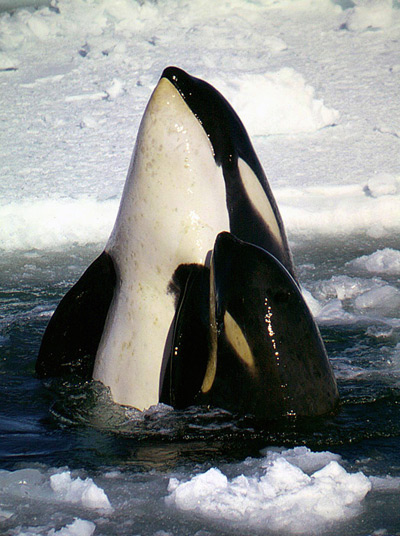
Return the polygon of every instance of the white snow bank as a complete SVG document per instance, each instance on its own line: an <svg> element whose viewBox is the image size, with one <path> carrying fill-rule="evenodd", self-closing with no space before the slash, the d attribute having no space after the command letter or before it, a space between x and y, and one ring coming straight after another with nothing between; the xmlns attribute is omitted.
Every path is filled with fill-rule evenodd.
<svg viewBox="0 0 400 536"><path fill-rule="evenodd" d="M211 80L212 84L221 91L237 112L245 125L249 135L297 134L314 132L322 128L335 124L339 117L339 111L325 107L321 100L315 98L315 90L307 84L303 76L292 68L285 67L276 72L267 72L263 74L240 74L229 84L221 80Z"/></svg>
<svg viewBox="0 0 400 536"><path fill-rule="evenodd" d="M368 255L362 256L347 263L348 266L357 271L379 274L396 275L400 275L400 251L389 248L385 248Z"/></svg>
<svg viewBox="0 0 400 536"><path fill-rule="evenodd" d="M354 0L354 7L345 11L342 20L342 27L351 31L360 31L382 29L389 27L392 23L393 13L393 0Z"/></svg>
<svg viewBox="0 0 400 536"><path fill-rule="evenodd" d="M296 464L297 455L304 459L311 452L303 448L297 453L296 449L284 451L277 455L275 451L262 462L263 471L258 475L240 475L230 479L215 467L186 481L180 481L174 478L170 479L166 501L168 505L173 505L183 511L196 513L206 518L233 523L237 525L255 529L266 528L279 531L285 530L294 533L314 533L332 522L345 520L359 513L362 500L371 489L371 484L367 477L361 473L348 473L337 461L326 456L326 465L309 475Z"/></svg>
<svg viewBox="0 0 400 536"><path fill-rule="evenodd" d="M365 233L370 237L378 238L400 230L399 208L400 204L400 193L386 194L377 194L373 198L366 190L365 185L359 184L348 185L333 185L296 188L278 189L274 191L286 228L292 233L302 235L312 234L319 235L347 235L357 233Z"/></svg>
<svg viewBox="0 0 400 536"><path fill-rule="evenodd" d="M181 25L188 27L207 17L218 19L218 16L230 16L234 10L261 11L270 8L297 10L315 10L330 13L340 12L340 8L329 0L268 0L261 2L248 2L243 6L243 0L230 0L226 2L212 3L212 11L209 0L200 0L190 3L184 0L170 0L166 2L133 2L129 0L104 0L95 2L84 0L63 0L52 4L51 8L44 6L36 10L20 9L12 15L8 13L0 14L3 18L0 22L0 46L5 49L19 48L23 44L37 40L44 41L51 38L69 35L97 37L111 29L113 33L127 37L142 32L157 31L160 22L175 20ZM4 9L10 9L12 3L41 4L40 0L4 0Z"/></svg>
<svg viewBox="0 0 400 536"><path fill-rule="evenodd" d="M12 471L0 470L0 500L4 504L5 500L9 501L11 497L19 500L36 499L40 499L48 502L76 504L87 509L96 509L109 511L113 510L104 491L95 484L91 478L82 479L78 477L72 479L70 471L65 471L48 476L37 469L24 469L22 470Z"/></svg>
<svg viewBox="0 0 400 536"><path fill-rule="evenodd" d="M87 2L83 0L65 0L56 4L56 8L42 7L34 11L23 9L17 11L13 14L3 13L0 18L0 45L4 50L17 49L27 43L38 41L45 41L52 38L58 38L70 35L100 36L108 24L113 24L116 30L123 20L130 19L132 26L132 31L137 28L137 19L140 19L141 9L138 3L130 3L126 0L119 0L117 9L113 0L102 2Z"/></svg>
<svg viewBox="0 0 400 536"><path fill-rule="evenodd" d="M21 250L55 248L73 244L84 245L88 243L104 242L108 238L115 220L120 200L110 200L99 202L90 198L73 199L69 198L62 199L48 199L26 200L19 203L14 202L0 206L0 248L10 250Z"/></svg>
<svg viewBox="0 0 400 536"><path fill-rule="evenodd" d="M265 4L272 8L280 9L284 8L290 10L295 10L318 11L326 13L332 12L333 13L341 13L341 7L331 0L262 0Z"/></svg>

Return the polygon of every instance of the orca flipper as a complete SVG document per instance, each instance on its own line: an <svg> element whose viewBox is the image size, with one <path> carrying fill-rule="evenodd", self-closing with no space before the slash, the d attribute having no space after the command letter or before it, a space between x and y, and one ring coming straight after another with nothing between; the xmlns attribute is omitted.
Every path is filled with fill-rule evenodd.
<svg viewBox="0 0 400 536"><path fill-rule="evenodd" d="M173 286L179 294L179 299L173 324L173 334L161 389L160 401L179 409L187 407L196 403L196 398L201 388L207 365L209 341L209 295L210 281L209 268L201 265L180 265L173 276Z"/></svg>
<svg viewBox="0 0 400 536"><path fill-rule="evenodd" d="M104 251L87 269L78 281L62 299L51 318L43 336L36 365L36 373L41 377L52 377L70 375L74 375L84 379L91 379L97 350L102 335L105 322L116 284L116 275L112 258Z"/></svg>
<svg viewBox="0 0 400 536"><path fill-rule="evenodd" d="M201 402L225 408L235 412L250 413L264 418L273 419L286 415L315 416L330 413L337 407L338 393L335 379L319 331L297 284L283 265L271 254L259 247L243 242L226 231L218 235L214 248L211 266L210 296L214 301L214 308L210 304L210 327L214 334L207 370L202 388Z"/></svg>

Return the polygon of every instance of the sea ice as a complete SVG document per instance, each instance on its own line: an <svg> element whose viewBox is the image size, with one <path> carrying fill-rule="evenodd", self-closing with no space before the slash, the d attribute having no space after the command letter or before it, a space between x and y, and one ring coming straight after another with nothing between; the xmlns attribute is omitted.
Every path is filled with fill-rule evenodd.
<svg viewBox="0 0 400 536"><path fill-rule="evenodd" d="M336 275L327 280L318 282L313 289L313 296L319 307L314 307L313 312L319 322L341 324L352 323L366 314L370 314L396 317L400 304L400 291L394 286L387 283L378 277L368 278L351 277L346 275ZM365 266L364 260L360 262L361 269L355 260L347 264L356 267L358 272ZM395 267L385 267L385 270L391 269L396 274ZM380 255L374 259L379 263ZM375 266L374 261L370 264ZM365 258L370 259L370 255ZM389 273L385 271L380 273ZM377 269L375 273L379 273Z"/></svg>
<svg viewBox="0 0 400 536"><path fill-rule="evenodd" d="M68 525L57 531L53 529L49 531L48 536L91 536L94 532L97 526L92 522L80 519L75 519L74 522Z"/></svg>
<svg viewBox="0 0 400 536"><path fill-rule="evenodd" d="M375 312L379 311L380 314L384 315L388 313L395 313L399 311L400 307L400 292L396 287L389 285L385 285L381 287L374 288L362 294L355 299L355 306L361 310L370 310Z"/></svg>
<svg viewBox="0 0 400 536"><path fill-rule="evenodd" d="M60 500L73 503L80 503L87 508L102 509L111 510L111 505L104 491L95 484L92 479L88 478L83 480L78 477L73 479L69 471L65 472L57 473L50 477L50 485L56 496Z"/></svg>
<svg viewBox="0 0 400 536"><path fill-rule="evenodd" d="M400 490L400 477L393 477L389 475L384 476L386 477L381 477L373 476L369 477L373 488L376 491Z"/></svg>
<svg viewBox="0 0 400 536"><path fill-rule="evenodd" d="M362 500L371 489L371 484L367 477L361 473L349 473L335 460L325 454L325 465L309 475L299 467L287 460L301 457L306 458L310 452L295 453L291 451L284 451L279 455L271 456L262 463L262 473L257 476L247 476L243 474L230 479L217 468L212 468L185 481L174 478L170 479L166 503L183 511L190 511L208 519L229 521L235 525L276 530L285 530L295 533L310 533L320 529L333 521L345 520L359 513Z"/></svg>
<svg viewBox="0 0 400 536"><path fill-rule="evenodd" d="M350 324L354 323L354 316L350 313L344 310L342 303L339 299L333 299L321 308L319 312L316 317L319 323L326 323L330 325Z"/></svg>
<svg viewBox="0 0 400 536"><path fill-rule="evenodd" d="M347 263L348 266L357 271L360 271L378 274L396 275L400 275L400 251L389 248L385 248L368 255L364 255Z"/></svg>
<svg viewBox="0 0 400 536"><path fill-rule="evenodd" d="M112 511L112 507L104 490L97 486L91 478L82 479L78 477L72 479L70 471L57 472L49 477L44 473L36 469L27 468L27 469L12 471L0 470L0 496L2 500L6 497L22 498L27 499L38 498L48 502L56 502L78 504L85 508Z"/></svg>
<svg viewBox="0 0 400 536"><path fill-rule="evenodd" d="M106 92L107 96L110 100L114 100L115 99L124 93L124 82L119 79L115 78L114 78L111 85L106 89Z"/></svg>
<svg viewBox="0 0 400 536"><path fill-rule="evenodd" d="M308 307L313 315L316 316L320 313L322 306L319 302L312 294L308 289L302 288L302 293L305 300L308 306Z"/></svg>
<svg viewBox="0 0 400 536"><path fill-rule="evenodd" d="M262 462L262 465L268 464L277 459L283 456L289 463L294 465L306 473L309 474L321 469L332 461L340 463L341 459L340 455L327 451L314 452L304 446L299 446L291 449L275 448L266 448L261 450L261 454L265 454L265 458Z"/></svg>
<svg viewBox="0 0 400 536"><path fill-rule="evenodd" d="M12 533L18 536L92 536L97 526L92 522L76 518L73 522L58 530L53 529L49 529L45 527L30 527L17 532Z"/></svg>
<svg viewBox="0 0 400 536"><path fill-rule="evenodd" d="M341 301L353 299L363 293L384 285L383 281L376 279L364 279L342 275L333 275L330 279L319 282L315 291L316 297L321 300L328 300L333 298L337 298Z"/></svg>
<svg viewBox="0 0 400 536"><path fill-rule="evenodd" d="M146 102L163 68L171 62L209 81L225 82L238 79L236 87L229 88L233 98L248 104L249 130L262 134L254 142L278 202L289 236L347 235L399 236L398 142L400 135L396 94L399 86L398 33L400 14L397 2L340 2L344 7L341 19L349 31L337 31L339 5L328 0L232 0L216 3L179 0L153 2L60 0L52 6L0 14L0 74L3 129L0 147L0 246L6 250L40 249L98 242L104 244L112 228L136 132ZM366 477L340 469L340 459L332 454L280 451L253 462L259 474L247 474L248 462L243 462L233 477L213 472L208 477L222 483L222 489L207 488L227 526L231 510L248 507L248 524L271 520L271 526L282 532L287 514L291 531L316 532L330 519L345 519L362 508L362 498L372 482L373 491L397 490L398 479ZM56 493L50 486L50 476L56 469L43 472L34 468L0 473L0 518L14 524L13 535L58 536L92 535L95 524L70 517L74 509L82 516L84 480L65 477ZM161 502L166 476L151 472L146 477L158 491L149 494L149 483L139 485L134 469L106 478L105 488L117 511L122 534L136 534L129 525L140 497L157 536L180 533L179 509L172 530L164 530L165 518L153 516ZM326 294L316 306L328 322L355 322L338 297L351 302L369 290L355 278L327 282ZM400 271L399 251L384 249L353 261L346 268L371 274L398 275ZM280 111L289 110L287 120L278 125L277 116L259 121L257 104L282 91L282 99L274 102ZM368 510L362 522L375 526L374 535L390 533L381 528L396 515L380 501L381 518L377 522ZM168 499L173 506L183 483L191 481L191 463L171 485ZM27 529L27 516L40 514L41 526ZM90 511L91 515L104 517L104 534L116 532L107 527L107 514ZM62 523L51 518L51 503L63 517ZM351 365L353 377L366 371ZM316 528L313 504L322 523ZM308 124L309 132L292 136ZM190 522L184 521L183 533L191 530ZM317 505L317 490L326 500ZM395 346L393 357L400 356L400 345ZM349 532L359 534L359 527L349 526ZM66 502L68 493L80 501ZM293 98L296 113L287 108ZM322 128L333 122L340 124L334 128ZM340 121L334 113L333 108L340 111ZM392 332L383 328L374 334ZM211 511L200 513L208 519Z"/></svg>

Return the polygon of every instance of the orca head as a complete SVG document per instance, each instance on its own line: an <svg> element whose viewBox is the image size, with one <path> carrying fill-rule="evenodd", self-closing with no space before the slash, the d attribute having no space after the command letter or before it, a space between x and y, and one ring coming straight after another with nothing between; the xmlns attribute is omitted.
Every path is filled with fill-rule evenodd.
<svg viewBox="0 0 400 536"><path fill-rule="evenodd" d="M178 67L168 67L162 73L161 80L166 79L172 83L205 130L213 147L215 162L224 168L235 167L239 157L245 160L250 167L259 175L263 174L261 166L256 156L245 128L238 115L221 93L208 83L187 73Z"/></svg>
<svg viewBox="0 0 400 536"><path fill-rule="evenodd" d="M173 85L201 125L211 144L216 165L222 168L226 191L226 203L229 216L229 231L242 240L263 247L281 261L294 277L294 269L284 228L278 208L264 172L244 126L238 115L221 93L208 83L192 76L177 67L167 67L163 73L160 81L169 80Z"/></svg>
<svg viewBox="0 0 400 536"><path fill-rule="evenodd" d="M280 261L268 252L257 246L241 241L228 232L218 234L214 248L210 270L210 352L202 388L204 402L243 413L249 413L272 419L287 415L312 416L325 414L334 410L338 400L337 386L319 331L296 282Z"/></svg>

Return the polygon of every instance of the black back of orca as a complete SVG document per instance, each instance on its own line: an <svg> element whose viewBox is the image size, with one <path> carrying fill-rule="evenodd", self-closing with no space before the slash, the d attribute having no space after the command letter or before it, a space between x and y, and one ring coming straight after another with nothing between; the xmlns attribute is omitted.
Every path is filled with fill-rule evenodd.
<svg viewBox="0 0 400 536"><path fill-rule="evenodd" d="M230 104L213 86L202 80L194 77L176 67L169 67L164 70L162 77L167 78L176 88L204 129L213 147L215 161L218 166L222 166L225 183L227 208L229 214L230 232L242 240L260 246L273 254L295 278L293 265L281 217L264 172L251 143L250 139L242 122ZM266 196L273 212L275 220L280 232L281 244L277 241L268 224L257 210L243 183L238 165L239 158L243 160L251 168Z"/></svg>
<svg viewBox="0 0 400 536"><path fill-rule="evenodd" d="M319 331L296 283L281 263L266 251L253 245L242 242L228 233L219 233L213 252L210 286L214 288L214 312L210 308L210 326L215 316L215 346L210 353L207 373L208 379L203 384L203 392L199 398L200 402L225 408L235 412L248 413L269 419L274 419L284 415L314 416L326 414L334 410L338 402L338 393L336 383Z"/></svg>
<svg viewBox="0 0 400 536"><path fill-rule="evenodd" d="M87 269L78 281L62 299L51 318L43 336L36 364L36 372L39 377L52 377L73 375L85 379L91 379L96 355L116 283L116 275L112 258L104 251Z"/></svg>

